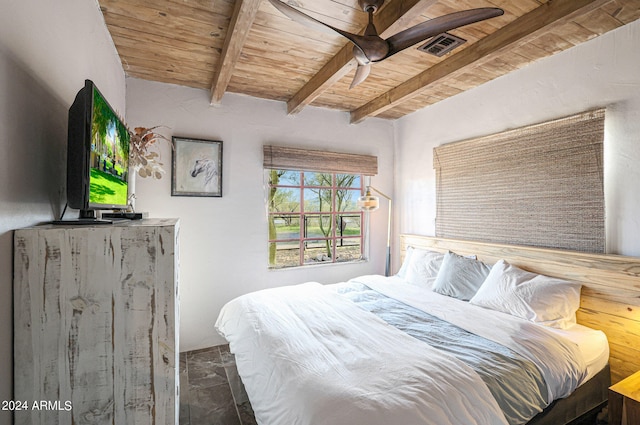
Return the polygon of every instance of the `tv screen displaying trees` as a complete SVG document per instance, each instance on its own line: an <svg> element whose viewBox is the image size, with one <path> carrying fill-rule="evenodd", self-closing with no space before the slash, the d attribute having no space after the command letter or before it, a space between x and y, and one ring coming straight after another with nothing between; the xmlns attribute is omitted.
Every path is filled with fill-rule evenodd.
<svg viewBox="0 0 640 425"><path fill-rule="evenodd" d="M91 128L90 183L89 205L116 206L126 206L128 199L128 167L130 135L126 127L110 107L98 90L94 86Z"/></svg>

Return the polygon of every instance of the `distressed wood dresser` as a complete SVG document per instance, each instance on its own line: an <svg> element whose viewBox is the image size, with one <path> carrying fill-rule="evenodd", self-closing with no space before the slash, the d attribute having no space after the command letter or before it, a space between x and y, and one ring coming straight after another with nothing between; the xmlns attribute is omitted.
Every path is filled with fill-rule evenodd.
<svg viewBox="0 0 640 425"><path fill-rule="evenodd" d="M179 305L178 300L178 221L174 219L150 219L107 225L46 225L16 230L14 236L14 399L23 406L15 412L15 424L177 424L179 411L178 346Z"/></svg>

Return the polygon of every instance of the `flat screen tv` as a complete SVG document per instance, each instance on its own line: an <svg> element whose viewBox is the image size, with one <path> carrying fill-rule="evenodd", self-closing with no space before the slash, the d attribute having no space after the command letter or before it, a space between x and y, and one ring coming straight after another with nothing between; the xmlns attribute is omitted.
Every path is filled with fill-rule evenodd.
<svg viewBox="0 0 640 425"><path fill-rule="evenodd" d="M95 210L127 209L128 200L129 149L130 135L127 128L92 81L86 79L84 87L78 92L69 110L67 168L67 207L80 210L79 221L91 221L96 219Z"/></svg>

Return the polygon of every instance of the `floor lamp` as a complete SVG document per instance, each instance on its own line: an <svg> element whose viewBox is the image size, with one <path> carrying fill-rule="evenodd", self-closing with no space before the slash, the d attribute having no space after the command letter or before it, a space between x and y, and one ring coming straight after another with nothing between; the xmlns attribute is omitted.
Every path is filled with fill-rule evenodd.
<svg viewBox="0 0 640 425"><path fill-rule="evenodd" d="M363 211L370 212L377 210L379 207L379 198L371 194L372 190L388 200L389 210L388 216L387 231L386 259L385 268L385 276L390 276L391 248L390 244L391 236L391 228L392 206L392 199L375 188L369 185L364 196L359 197L357 203L358 207Z"/></svg>

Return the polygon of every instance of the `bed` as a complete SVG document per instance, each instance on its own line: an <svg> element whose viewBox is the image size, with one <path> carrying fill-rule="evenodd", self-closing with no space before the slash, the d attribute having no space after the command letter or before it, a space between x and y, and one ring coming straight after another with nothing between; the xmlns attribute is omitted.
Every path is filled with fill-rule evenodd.
<svg viewBox="0 0 640 425"><path fill-rule="evenodd" d="M547 298L569 299L571 306L557 311L529 303L519 314L491 304L492 296L478 296L482 291L464 286L474 280L484 282L498 268L499 283L507 271L526 275L542 259L525 260L528 249L517 249L517 255L505 247L491 247L491 255L471 244L405 235L402 239L403 267L395 277L363 276L333 286L309 283L261 291L240 297L225 306L216 323L217 330L228 340L259 424L409 424L563 424L605 404L609 381L609 347L605 333L576 323L576 311L580 305L580 286L575 283L576 258L572 262L570 277L558 271L557 261L550 269L552 275L563 278L574 277L571 281L560 280L570 289L557 290L558 278L532 280L529 287L543 288ZM407 276L408 252L438 253L440 264L421 267L417 285L415 270ZM464 277L459 279L461 269L448 267L455 262L463 264L484 264L482 277L475 276L476 269L462 270ZM442 285L442 275L464 281L464 285Z"/></svg>

